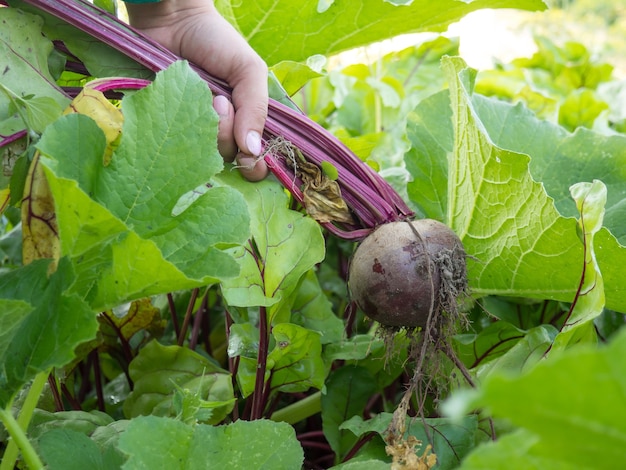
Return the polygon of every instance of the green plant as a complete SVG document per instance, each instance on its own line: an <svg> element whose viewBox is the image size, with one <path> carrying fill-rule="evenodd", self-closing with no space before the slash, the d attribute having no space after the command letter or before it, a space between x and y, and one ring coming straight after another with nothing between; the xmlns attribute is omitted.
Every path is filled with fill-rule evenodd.
<svg viewBox="0 0 626 470"><path fill-rule="evenodd" d="M0 7L2 56L10 66L1 79L0 128L3 161L12 174L2 177L3 236L0 240L0 384L2 468L12 468L20 450L23 463L34 468L138 468L142 467L205 468L208 463L235 468L390 468L392 459L432 465L434 452L438 468L516 466L609 467L620 455L623 417L620 352L625 342L620 330L626 305L621 280L625 254L622 203L626 138L581 128L572 133L554 123L543 121L521 104L515 106L475 93L475 73L455 54L456 42L440 39L384 57L374 65L352 66L312 80L313 72L299 62L314 53L330 54L404 31L441 29L475 8L504 5L500 2L414 2L409 7L373 0L361 2L362 16L355 15L356 3L291 4L289 9L268 10L262 25L251 20L252 3L215 2L269 63L298 104L392 182L417 214L444 222L458 234L466 249L470 298L463 304L472 328L458 331L422 368L406 350L421 333L405 330L385 342L349 299L345 278L354 243L329 235L274 178L249 184L223 164L215 148L216 117L204 78L180 61L157 74L40 11ZM60 114L70 101L68 93L97 77L106 79L85 88L107 88L95 114ZM22 230L34 235L21 245L18 209L26 187ZM391 441L388 432L400 415L406 428ZM437 401L451 395L446 411L458 419L442 416ZM542 8L541 1L509 2L520 8ZM337 164L317 165L331 181ZM305 133L309 122L298 117L294 135ZM404 391L417 373L423 386ZM46 222L51 200L57 227ZM123 96L108 91L110 85L127 87ZM54 49L51 39L63 38L66 48ZM466 394L456 391L469 383L477 388ZM34 260L22 266L22 251ZM276 41L287 31L295 40ZM347 23L359 20L346 36ZM44 173L50 192L40 185Z"/></svg>

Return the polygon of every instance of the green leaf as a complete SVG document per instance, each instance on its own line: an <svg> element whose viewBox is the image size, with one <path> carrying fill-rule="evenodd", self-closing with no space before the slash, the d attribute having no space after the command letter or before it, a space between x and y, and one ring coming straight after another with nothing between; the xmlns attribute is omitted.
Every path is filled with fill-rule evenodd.
<svg viewBox="0 0 626 470"><path fill-rule="evenodd" d="M271 371L271 389L292 393L306 391L312 388L322 389L327 371L321 356L322 348L319 334L297 325L286 323L281 323L274 326L272 331L275 341L275 347L269 354L267 360L268 367Z"/></svg>
<svg viewBox="0 0 626 470"><path fill-rule="evenodd" d="M536 436L524 430L519 430L501 437L495 442L488 442L479 446L464 460L459 468L461 470L483 470L487 468L491 470L540 470L544 469L559 470L590 470L596 467L585 467L577 463L565 462L555 457L534 455L533 448L538 440Z"/></svg>
<svg viewBox="0 0 626 470"><path fill-rule="evenodd" d="M574 130L578 127L585 127L592 128L596 120L603 112L610 107L607 103L597 98L593 90L576 90L570 94L566 98L559 108L559 123L568 130Z"/></svg>
<svg viewBox="0 0 626 470"><path fill-rule="evenodd" d="M91 75L99 78L108 77L120 77L153 78L154 74L136 61L100 41L95 40L89 35L68 24L64 21L46 13L39 9L21 0L10 0L10 4L22 10L35 14L44 20L43 31L47 38L51 40L61 40L68 48L72 54L79 58L86 67ZM108 18L104 15L99 15L99 19L106 22Z"/></svg>
<svg viewBox="0 0 626 470"><path fill-rule="evenodd" d="M445 93L438 93L429 99L425 100L419 105L418 112L410 114L407 121L407 132L411 147L405 155L405 163L412 177L411 181L407 183L407 192L412 202L416 204L419 211L426 217L441 221L446 221L448 168L447 159L448 152L452 152L454 140L453 128L450 124L450 114L444 112L440 123L441 110L449 109L449 95Z"/></svg>
<svg viewBox="0 0 626 470"><path fill-rule="evenodd" d="M354 460L354 459L336 466L331 467L332 470L390 470L390 463L379 460L367 459L369 460Z"/></svg>
<svg viewBox="0 0 626 470"><path fill-rule="evenodd" d="M373 376L367 369L357 366L344 366L333 371L327 379L325 390L321 397L322 405L322 418L324 435L339 459L354 445L357 439L354 434L341 428L342 423L354 416L361 416L368 400L377 390L376 382Z"/></svg>
<svg viewBox="0 0 626 470"><path fill-rule="evenodd" d="M582 254L576 239L574 221L562 218L540 184L533 180L528 170L528 156L505 150L493 144L472 108L470 99L472 84L471 72L461 59L445 59L442 64L449 75L451 83L450 89L456 142L449 170L447 221L463 242L466 250L477 261L468 260L470 285L476 294L489 293L572 300L581 266L576 263ZM536 272L550 272L550 278L541 278Z"/></svg>
<svg viewBox="0 0 626 470"><path fill-rule="evenodd" d="M68 292L74 282L75 276L68 258L61 258L55 272L49 275L50 260L40 260L18 269L0 275L0 308L3 326L8 327L3 332L0 344L0 407L6 407L18 390L39 372L47 371L54 367L62 367L70 362L75 356L74 350L80 344L94 338L97 330L97 322L94 313L85 302L75 295Z"/></svg>
<svg viewBox="0 0 626 470"><path fill-rule="evenodd" d="M11 299L1 298L0 303L2 314L0 317L0 357L4 357L6 351L14 339L15 332L21 323L34 309L29 302L19 299Z"/></svg>
<svg viewBox="0 0 626 470"><path fill-rule="evenodd" d="M113 422L113 418L103 412L97 411L71 411L51 412L39 409L35 409L31 420L29 424L28 434L31 439L36 439L54 430L62 429L69 430L86 435L90 435L99 427L107 426Z"/></svg>
<svg viewBox="0 0 626 470"><path fill-rule="evenodd" d="M454 126L460 139L454 144L454 152L449 171L449 193L440 208L428 201L435 210L446 211L448 222L461 238L468 253L476 259L468 261L470 285L476 295L489 294L561 300L571 302L574 298L580 278L583 257L582 248L576 236L575 220L563 216L555 206L554 191L545 192L550 187L567 188L581 179L567 181L575 170L578 178L586 167L586 154L577 165L572 165L572 160L555 160L553 149L562 147L544 144L555 126L539 126L537 120L528 122L511 119L519 114L503 114L503 109L512 110L520 108L475 97L471 100L472 86L471 73L460 59L445 59L443 63L450 78L454 115ZM620 311L626 310L623 282L619 281L618 271L626 256L626 252L604 228L595 236L596 253L605 281L607 307ZM431 105L416 110L429 129L435 129L437 123L446 127L445 107L435 116ZM554 169L553 180L546 173L534 170L543 167ZM450 144L441 146L433 160L439 160ZM437 140L430 140L435 149L438 140L448 133L439 130ZM586 132L574 134L573 139L591 135ZM581 151L572 145L568 150L579 155ZM604 150L596 140L596 152ZM419 191L413 191L411 196L421 198ZM442 175L441 163L436 175ZM556 161L563 169L556 170ZM599 160L597 169L605 163ZM424 168L421 163L414 163L419 168ZM525 153L533 156L532 162Z"/></svg>
<svg viewBox="0 0 626 470"><path fill-rule="evenodd" d="M140 415L153 414L160 416L180 416L192 420L201 409L213 411L202 420L210 424L220 423L234 407L232 383L229 373L216 366L212 362L187 348L176 346L163 346L154 340L140 350L129 366L129 374L134 383L134 389L124 403L124 411L127 416L132 418ZM194 395L189 395L185 401L185 389ZM194 397L200 400L192 403ZM189 407L197 407L195 411ZM179 399L178 405L174 398Z"/></svg>
<svg viewBox="0 0 626 470"><path fill-rule="evenodd" d="M240 249L236 253L241 265L241 274L236 278L227 280L222 283L222 293L229 304L242 307L259 306L269 306L268 314L271 321L289 321L290 312L286 303L290 294L294 292L304 274L324 259L325 250L324 241L319 225L311 218L287 208L288 199L282 186L270 178L252 185L235 172L225 171L215 179L220 183L229 185L241 192L248 205L250 215L254 248ZM284 301L282 305L276 302Z"/></svg>
<svg viewBox="0 0 626 470"><path fill-rule="evenodd" d="M62 250L73 258L81 282L76 289L100 310L140 297L207 284L222 278L236 276L239 271L238 263L223 250L244 242L248 238L249 222L245 202L235 190L227 187L211 188L177 216L171 216L181 197L209 180L222 168L223 163L215 145L218 118L212 108L211 94L202 80L182 61L158 75L153 84L123 100L124 124L121 141L108 167L103 165L104 139L102 132L91 119L78 114L65 116L47 129L38 145L55 200ZM144 116L152 116L156 120L147 127ZM170 109L166 116L161 105L169 102Z"/></svg>
<svg viewBox="0 0 626 470"><path fill-rule="evenodd" d="M579 183L570 188L571 193L581 214L578 223L580 237L584 247L585 254L583 275L576 298L560 334L555 339L555 349L574 343L584 337L590 335L594 340L596 336L593 320L602 313L605 305L604 283L596 257L594 247L594 238L602 227L603 218L607 195L606 185L597 180L592 183Z"/></svg>
<svg viewBox="0 0 626 470"><path fill-rule="evenodd" d="M50 470L81 470L87 468L97 470L103 470L110 467L105 466L101 452L96 443L84 434L70 429L57 429L44 434L39 440L38 444L43 458L47 466Z"/></svg>
<svg viewBox="0 0 626 470"><path fill-rule="evenodd" d="M42 22L39 17L11 8L0 8L0 22L3 26L0 31L0 69L2 73L2 83L0 89L0 135L10 135L26 127L26 123L14 116L14 110L10 111L10 100L6 93L21 100L29 113L29 125L41 132L50 121L51 116L57 117L69 101L58 88L49 70L48 59L53 49L53 44L41 34ZM36 109L43 107L46 112L44 121L37 113ZM29 95L31 99L24 99Z"/></svg>
<svg viewBox="0 0 626 470"><path fill-rule="evenodd" d="M288 96L292 96L311 80L323 75L311 69L308 65L292 61L282 61L271 67L271 71L275 77L281 84Z"/></svg>
<svg viewBox="0 0 626 470"><path fill-rule="evenodd" d="M575 468L612 469L616 462L626 461L626 388L624 363L622 359L626 353L626 330L621 330L607 346L599 348L589 345L580 345L551 355L523 375L493 374L484 381L476 396L466 403L471 407L486 407L495 417L504 418L527 431L524 435L527 443L525 454L540 461L554 461L561 465L538 468ZM502 462L502 452L510 449L502 445L492 449L489 456ZM481 461L483 467L491 468L486 453L477 449L477 453L482 452Z"/></svg>
<svg viewBox="0 0 626 470"><path fill-rule="evenodd" d="M214 426L202 425L190 426L175 420L151 416L136 418L130 424L126 432L120 436L119 448L130 456L128 462L122 467L126 470L133 470L161 468L188 470L205 469L209 458L211 467L247 470L252 468L261 470L288 469L301 468L303 461L303 452L292 427L285 423L260 420L250 422L241 420L225 426Z"/></svg>
<svg viewBox="0 0 626 470"><path fill-rule="evenodd" d="M429 443L433 446L433 451L437 456L437 468L443 470L456 468L464 457L474 448L476 434L478 430L478 420L476 415L470 415L458 421L447 418L432 418L428 419L414 418L407 420L407 435L414 436L423 443L419 451L420 455ZM358 437L370 432L375 432L383 436L393 417L393 413L380 413L375 418L365 421L357 415L341 425L340 429L350 430Z"/></svg>
<svg viewBox="0 0 626 470"><path fill-rule="evenodd" d="M520 339L524 338L526 332L505 321L498 321L491 324L477 334L469 333L455 335L454 340L457 345L456 350L458 356L468 368L472 368L480 364L482 365L496 359L504 354L513 347Z"/></svg>
<svg viewBox="0 0 626 470"><path fill-rule="evenodd" d="M323 345L335 343L341 341L344 335L344 325L342 320L333 312L331 303L322 290L314 270L310 270L303 278L301 283L297 291L291 310L291 321L310 330L317 332L321 335L320 340Z"/></svg>
<svg viewBox="0 0 626 470"><path fill-rule="evenodd" d="M50 413L45 418L49 420L36 426L34 434L29 431L29 436L32 440L39 436L39 432L46 431L37 441L42 456L50 469L76 469L119 470L127 458L117 448L118 435L124 431L129 421L114 421L104 413L94 412L89 413L72 411L68 412ZM37 409L33 420L42 419L42 411Z"/></svg>
<svg viewBox="0 0 626 470"><path fill-rule="evenodd" d="M398 6L379 0L366 0L359 2L335 2L331 5L313 1L297 0L286 5L262 4L258 2L235 2L224 0L216 2L216 6L239 30L255 50L271 65L284 60L304 61L308 57L315 54L329 55L405 33L423 31L445 31L448 25L460 19L472 11L483 8L513 8L533 10L545 9L545 4L538 0L505 1L499 0L478 0L470 2L447 0L432 2L426 0L412 1L410 5Z"/></svg>

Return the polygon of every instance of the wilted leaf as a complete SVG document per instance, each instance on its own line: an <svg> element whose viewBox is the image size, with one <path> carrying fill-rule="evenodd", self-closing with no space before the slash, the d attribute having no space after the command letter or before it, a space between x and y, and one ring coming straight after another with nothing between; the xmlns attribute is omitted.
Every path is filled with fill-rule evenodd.
<svg viewBox="0 0 626 470"><path fill-rule="evenodd" d="M58 260L60 253L60 243L55 208L54 199L40 161L40 155L36 154L31 164L25 185L21 208L22 218L23 248L23 261L25 265L36 259L46 258ZM56 264L51 262L50 269L54 269Z"/></svg>
<svg viewBox="0 0 626 470"><path fill-rule="evenodd" d="M149 297L132 302L128 307L128 309L124 316L119 317L112 311L103 312L99 318L99 320L103 326L103 334L109 337L109 342L116 343L119 336L126 340L130 340L134 334L142 330L152 328L158 331L163 329L166 322L160 318L160 310L153 306Z"/></svg>
<svg viewBox="0 0 626 470"><path fill-rule="evenodd" d="M286 156L285 161L287 165L293 168L294 172L302 181L302 189L305 210L311 217L321 223L340 222L351 224L354 220L346 203L342 198L339 184L332 178L324 173L320 167L313 163L306 161L297 148L292 148L290 144L279 141L274 144L280 151L284 151Z"/></svg>

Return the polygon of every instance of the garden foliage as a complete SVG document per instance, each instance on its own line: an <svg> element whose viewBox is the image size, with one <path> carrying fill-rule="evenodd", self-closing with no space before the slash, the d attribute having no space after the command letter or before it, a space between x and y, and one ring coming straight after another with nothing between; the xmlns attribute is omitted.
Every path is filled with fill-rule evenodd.
<svg viewBox="0 0 626 470"><path fill-rule="evenodd" d="M217 118L207 84L183 60L156 74L23 1L9 1L0 10L0 147L4 173L0 176L0 402L2 470L10 468L19 457L26 465L63 469L208 468L324 468L367 469L390 468L384 437L411 371L403 334L384 344L373 325L350 303L345 277L353 243L332 237L299 207L273 176L259 183L246 182L216 151ZM438 36L367 64L355 64L327 71L322 57L412 31L439 32L475 9L501 7L540 10L546 6L539 0L296 2L214 2L271 67L276 99L288 94L301 110L342 140L353 152L387 179L418 215L443 221L457 233L467 250L471 298L463 301L472 324L450 340L458 359L470 372L472 388L453 363L441 357L447 374L439 396L428 399L425 419L410 418L407 433L423 443L415 452L424 456L430 443L439 468L612 468L625 461L626 427L623 314L626 310L623 268L626 263L626 141L622 116L610 97L621 89L608 64L597 62L579 42L559 45L538 37L538 53L488 71L474 71L458 55L458 40ZM93 78L150 78L147 87L104 97Z"/></svg>

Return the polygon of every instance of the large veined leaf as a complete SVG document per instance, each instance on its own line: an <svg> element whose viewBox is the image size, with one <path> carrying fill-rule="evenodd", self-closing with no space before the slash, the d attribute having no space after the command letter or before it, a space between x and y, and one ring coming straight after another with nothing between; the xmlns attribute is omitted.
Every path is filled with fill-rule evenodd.
<svg viewBox="0 0 626 470"><path fill-rule="evenodd" d="M507 419L523 429L497 442L477 448L461 468L553 468L612 469L619 462L626 462L626 387L623 357L626 352L626 332L622 331L615 336L610 344L601 348L590 345L578 346L549 357L524 374L514 375L502 373L489 375L476 394L459 395L447 404L449 411L464 403L470 407L486 407L494 416ZM521 445L524 450L519 455L510 448ZM509 464L504 464L505 455Z"/></svg>
<svg viewBox="0 0 626 470"><path fill-rule="evenodd" d="M416 0L400 6L381 0L345 1L332 2L327 8L319 8L319 0L274 1L264 0L237 2L230 0L216 0L216 5L225 17L234 24L257 52L271 65L284 60L302 61L315 54L331 54L405 33L424 31L445 31L447 26L473 11L484 8L513 8L531 10L545 10L545 4L539 0L477 0L473 1L453 0Z"/></svg>
<svg viewBox="0 0 626 470"><path fill-rule="evenodd" d="M533 150L529 143L521 150L512 143L517 140L510 138L506 147L498 145L505 133L515 135L518 129L529 125L527 120L508 121L506 128L499 119L503 105L472 95L473 72L459 59L444 59L443 64L448 74L453 117L449 121L450 107L445 105L444 93L436 95L417 107L409 132L413 147L407 155L407 167L417 178L409 188L409 194L428 216L443 217L461 238L468 252L473 258L468 261L470 285L476 295L491 294L573 301L579 284L584 262L583 246L577 235L576 221L572 210L560 212L554 200L534 174L532 161L548 158L548 150L521 153L526 149ZM607 229L603 227L595 237L595 252L605 281L606 303L609 308L626 311L626 299L619 274L626 252ZM561 158L562 175L555 169L551 176L558 180L550 185L570 190L572 173L585 180L596 177L582 172L587 159L576 159L574 154L568 152L569 158ZM425 182L429 177L436 181L448 181L448 193L444 194ZM545 128L541 137L526 135L524 142L531 140L540 141L546 132ZM451 166L441 160L451 154ZM577 173L571 170L571 165L580 168ZM590 152L603 150L589 146ZM419 192L422 184L426 186L424 193ZM452 135L456 135L454 143L450 141Z"/></svg>
<svg viewBox="0 0 626 470"><path fill-rule="evenodd" d="M54 274L48 275L49 260L37 260L28 265L0 276L0 323L3 328L0 338L0 407L6 407L18 390L39 372L66 365L75 357L74 349L81 343L91 339L96 335L97 325L95 315L86 303L76 295L69 292L75 278L70 261L62 257Z"/></svg>
<svg viewBox="0 0 626 470"><path fill-rule="evenodd" d="M103 162L105 147L104 134L93 120L83 115L66 115L47 129L38 145L54 197L63 254L72 257L79 280L74 288L96 308L103 309L130 299L209 283L239 274L238 264L223 249L243 243L248 238L249 222L246 204L238 192L228 187L212 188L175 217L171 213L181 197L200 185L209 181L224 166L216 146L217 115L212 108L211 94L200 78L182 61L159 74L152 85L123 100L124 125L120 144L107 167Z"/></svg>

